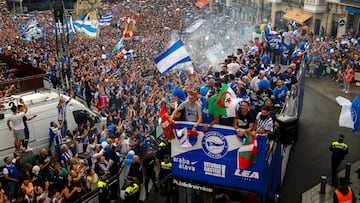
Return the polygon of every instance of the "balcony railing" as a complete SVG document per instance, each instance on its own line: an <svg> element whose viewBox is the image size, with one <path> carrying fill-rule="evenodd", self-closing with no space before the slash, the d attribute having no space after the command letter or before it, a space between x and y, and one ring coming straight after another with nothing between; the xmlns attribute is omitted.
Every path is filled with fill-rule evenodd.
<svg viewBox="0 0 360 203"><path fill-rule="evenodd" d="M358 0L340 0L340 3L345 4L351 6L360 8L360 1Z"/></svg>

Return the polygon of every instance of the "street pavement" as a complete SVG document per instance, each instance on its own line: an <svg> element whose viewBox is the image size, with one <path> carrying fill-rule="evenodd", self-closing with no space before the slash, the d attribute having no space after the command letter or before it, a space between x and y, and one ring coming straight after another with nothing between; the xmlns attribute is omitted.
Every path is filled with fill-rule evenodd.
<svg viewBox="0 0 360 203"><path fill-rule="evenodd" d="M306 77L303 110L299 124L299 135L298 142L293 146L284 180L280 192L280 203L317 202L327 202L324 197L319 196L320 188L312 188L316 186L319 187L321 176L326 176L328 185L326 195L332 197L334 190L330 188L331 166L331 153L329 149L330 144L333 140L337 140L341 133L345 135L345 141L349 146L349 153L339 167L340 171L345 168L346 163L354 164L351 171L351 175L356 178L354 175L358 165L354 163L360 160L360 155L359 151L360 145L360 133L354 133L349 129L343 128L338 126L338 120L341 108L336 102L336 96L343 96L351 100L360 94L360 87L351 86L350 94L346 94L342 92L337 82L331 81L329 77L318 78ZM358 181L352 179L354 190L358 185ZM313 196L313 198L305 198L309 196ZM357 195L359 190L355 190ZM310 190L309 193L304 193Z"/></svg>

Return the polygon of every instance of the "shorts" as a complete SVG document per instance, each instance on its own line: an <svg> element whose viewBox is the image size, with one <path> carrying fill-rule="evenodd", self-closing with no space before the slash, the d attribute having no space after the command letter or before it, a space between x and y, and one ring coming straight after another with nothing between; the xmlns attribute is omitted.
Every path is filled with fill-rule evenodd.
<svg viewBox="0 0 360 203"><path fill-rule="evenodd" d="M282 51L279 49L274 49L273 52L275 56L281 56L282 55Z"/></svg>
<svg viewBox="0 0 360 203"><path fill-rule="evenodd" d="M13 137L18 139L19 140L24 140L25 138L25 133L24 129L16 130L13 129Z"/></svg>
<svg viewBox="0 0 360 203"><path fill-rule="evenodd" d="M104 95L102 95L99 97L100 107L105 107L107 104L107 97Z"/></svg>

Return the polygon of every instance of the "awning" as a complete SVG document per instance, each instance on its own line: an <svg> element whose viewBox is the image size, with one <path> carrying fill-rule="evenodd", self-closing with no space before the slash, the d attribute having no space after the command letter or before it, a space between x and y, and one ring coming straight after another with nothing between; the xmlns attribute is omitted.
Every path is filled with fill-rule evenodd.
<svg viewBox="0 0 360 203"><path fill-rule="evenodd" d="M308 13L293 11L289 11L282 17L285 19L290 20L294 20L296 22L301 24L302 23L306 21L310 18L312 17L312 15Z"/></svg>
<svg viewBox="0 0 360 203"><path fill-rule="evenodd" d="M200 8L201 8L209 4L209 1L207 0L198 0L195 5Z"/></svg>
<svg viewBox="0 0 360 203"><path fill-rule="evenodd" d="M360 8L358 8L347 6L346 8L346 12L347 11L351 13L360 14Z"/></svg>

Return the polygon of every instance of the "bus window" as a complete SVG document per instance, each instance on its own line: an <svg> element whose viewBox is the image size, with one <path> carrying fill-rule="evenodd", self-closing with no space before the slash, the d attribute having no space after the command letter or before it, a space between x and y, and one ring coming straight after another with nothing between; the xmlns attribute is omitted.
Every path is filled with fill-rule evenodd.
<svg viewBox="0 0 360 203"><path fill-rule="evenodd" d="M95 120L97 119L93 119L89 113L87 111L83 110L76 110L78 111L73 111L73 114L75 121L77 125L84 124L85 124L87 120L89 120L91 125L89 126L93 127L95 123Z"/></svg>

